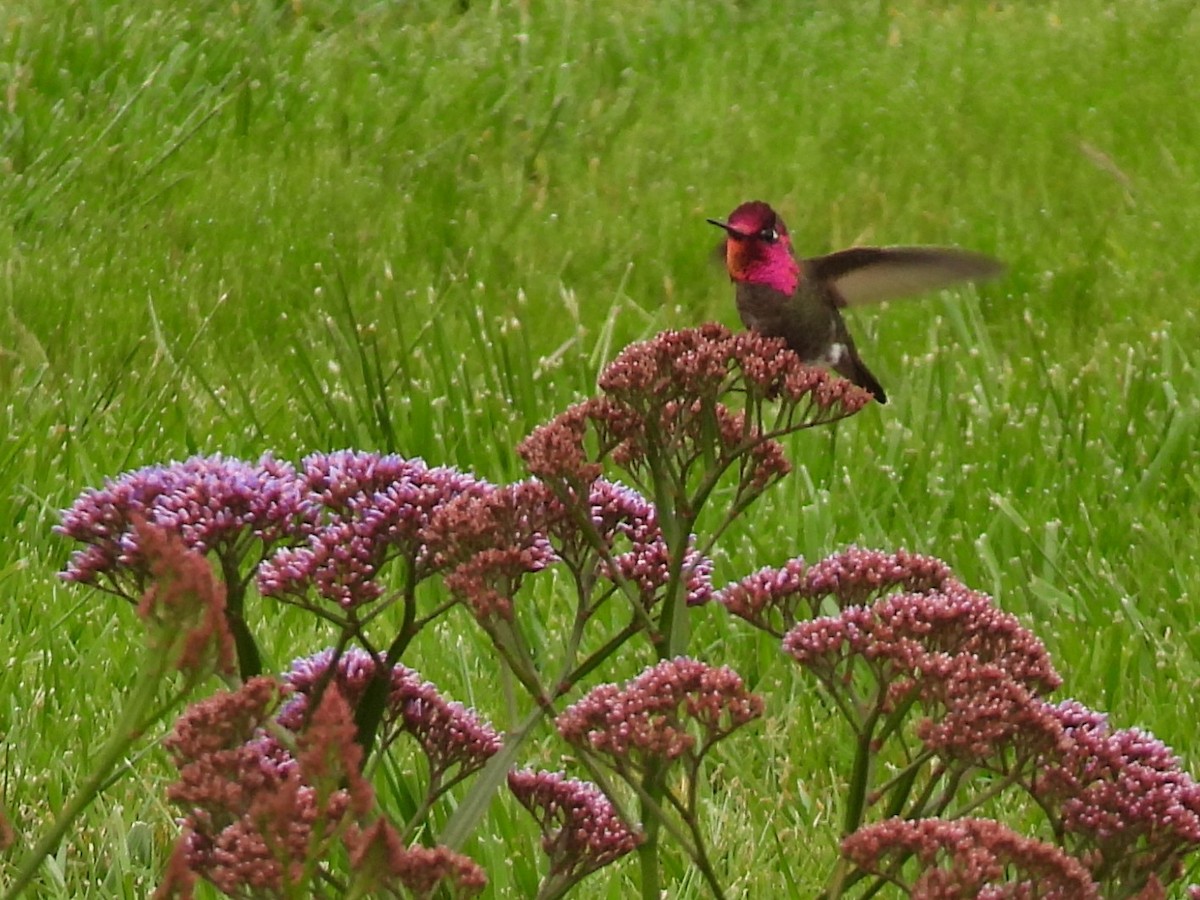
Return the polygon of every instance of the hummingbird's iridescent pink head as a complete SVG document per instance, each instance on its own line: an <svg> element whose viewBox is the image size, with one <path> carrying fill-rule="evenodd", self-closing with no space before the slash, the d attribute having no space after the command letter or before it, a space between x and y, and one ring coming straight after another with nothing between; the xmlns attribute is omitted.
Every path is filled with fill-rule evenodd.
<svg viewBox="0 0 1200 900"><path fill-rule="evenodd" d="M712 219L706 220L726 231L725 249L725 262L731 281L762 284L789 295L795 291L800 276L800 267L792 252L790 239L785 223L769 205L762 201L750 201L740 205L730 214L726 222Z"/></svg>

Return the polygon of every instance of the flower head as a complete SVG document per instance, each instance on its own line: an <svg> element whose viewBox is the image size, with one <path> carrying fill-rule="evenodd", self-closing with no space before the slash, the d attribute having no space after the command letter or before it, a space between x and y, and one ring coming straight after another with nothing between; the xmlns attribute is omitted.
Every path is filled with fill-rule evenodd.
<svg viewBox="0 0 1200 900"><path fill-rule="evenodd" d="M313 718L314 728L297 736L298 758L263 727L279 696L271 679L254 678L236 692L218 694L186 711L165 744L180 773L167 796L186 811L179 851L188 868L232 896L287 893L300 890L311 873L313 860L320 860L346 820L363 814L373 801L370 789L358 774L353 742L345 740L350 713L334 689ZM175 864L173 881L183 882Z"/></svg>
<svg viewBox="0 0 1200 900"><path fill-rule="evenodd" d="M1111 730L1105 717L1071 700L1049 709L1064 729L1064 738L1046 758L1046 764L1031 789L1044 807L1054 810L1071 843L1092 854L1090 865L1097 880L1126 891L1141 887L1153 876L1169 884L1181 876L1184 857L1200 848L1200 786L1183 769L1171 749L1148 733L1137 729Z"/></svg>
<svg viewBox="0 0 1200 900"><path fill-rule="evenodd" d="M509 772L508 783L510 790L539 823L543 835L542 846L550 860L550 875L568 883L573 883L629 853L641 843L642 837L623 822L611 802L594 784L570 779L558 773L523 770Z"/></svg>
<svg viewBox="0 0 1200 900"><path fill-rule="evenodd" d="M69 581L97 585L107 578L115 591L124 594L140 592L147 574L147 561L133 525L138 516L179 536L187 547L203 554L214 553L235 570L255 539L267 546L300 538L313 523L315 514L292 466L265 455L256 464L217 455L131 471L107 482L102 489L85 491L63 515L57 532L88 545L73 556L62 576Z"/></svg>
<svg viewBox="0 0 1200 900"><path fill-rule="evenodd" d="M548 489L538 481L525 481L459 497L445 505L431 521L428 530L431 557L437 567L447 571L445 582L450 590L469 605L478 620L485 624L493 618L511 620L513 615L512 600L526 575L540 571L557 559L544 533L548 518L555 514L556 504Z"/></svg>
<svg viewBox="0 0 1200 900"><path fill-rule="evenodd" d="M557 729L567 741L606 755L620 768L643 769L650 760L672 760L685 755L698 761L718 740L762 714L762 699L746 690L740 677L728 667L713 667L695 660L680 657L654 665L624 685L600 685L563 712L556 720Z"/></svg>
<svg viewBox="0 0 1200 900"><path fill-rule="evenodd" d="M839 608L864 604L895 588L911 593L925 593L943 588L952 581L950 568L937 559L900 551L888 553L852 547L809 566L802 558L794 558L779 568L765 568L721 589L717 598L731 613L770 633L780 636L799 621L817 615L827 598L833 598Z"/></svg>
<svg viewBox="0 0 1200 900"><path fill-rule="evenodd" d="M429 761L431 772L438 778L457 765L460 774L477 771L500 749L502 741L496 731L475 712L444 698L433 684L423 680L418 673L401 665L392 668L390 689L384 716L385 746L399 732L407 733L417 741ZM323 682L333 656L332 651L327 650L308 658L296 661L283 682L293 692L279 714L280 723L295 730L305 721L309 695ZM337 687L351 705L356 705L375 675L376 663L366 652L351 648L339 657L336 675L327 683Z"/></svg>
<svg viewBox="0 0 1200 900"><path fill-rule="evenodd" d="M561 489L581 495L585 486L600 475L600 463L606 456L644 485L667 471L681 486L698 477L697 461L708 460L718 473L740 462L739 499L743 504L790 469L776 436L856 413L870 398L870 394L819 368L806 366L781 341L753 334L733 335L721 325L707 324L698 328L663 332L649 340L628 345L602 373L599 382L603 396L581 403L532 433L518 449L532 473ZM779 402L770 434L763 426L765 402ZM733 411L725 400L737 393L745 397L746 411ZM589 448L588 433L596 437Z"/></svg>
<svg viewBox="0 0 1200 900"><path fill-rule="evenodd" d="M1098 900L1100 893L1083 864L1051 845L1019 835L993 820L966 818L957 820L892 818L857 830L842 841L842 854L864 871L899 880L903 861L914 856L921 872L906 890L908 896L930 900L965 900L969 898L1034 897L1053 900Z"/></svg>
<svg viewBox="0 0 1200 900"><path fill-rule="evenodd" d="M379 579L381 570L394 559L406 559L417 582L431 573L424 532L436 512L456 498L486 493L490 487L471 476L447 467L430 468L421 460L352 451L341 451L330 454L316 454L304 459L301 479L314 504L321 509L325 521L313 528L305 546L282 548L259 568L258 587L262 595L282 598L303 597L314 587L318 595L347 609L378 599L385 591Z"/></svg>
<svg viewBox="0 0 1200 900"><path fill-rule="evenodd" d="M1014 679L1039 695L1055 689L1061 682L1042 643L1013 616L998 609L988 597L950 581L939 591L887 595L869 607L849 606L835 616L821 617L798 624L784 636L784 650L829 685L850 678L861 663L873 671L876 682L889 685L894 706L930 679L945 678L957 655L966 654L983 663L996 663Z"/></svg>
<svg viewBox="0 0 1200 900"><path fill-rule="evenodd" d="M980 662L973 654L958 654L945 660L945 666L923 681L919 697L928 717L918 724L916 733L926 747L945 757L966 760L972 765L1006 775L1023 770L1037 762L1061 742L1064 732L1051 707L1001 665Z"/></svg>

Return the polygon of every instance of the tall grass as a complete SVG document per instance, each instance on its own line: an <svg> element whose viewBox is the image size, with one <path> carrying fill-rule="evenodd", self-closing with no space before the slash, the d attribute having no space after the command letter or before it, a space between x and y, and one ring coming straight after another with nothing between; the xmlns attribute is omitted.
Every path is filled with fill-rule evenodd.
<svg viewBox="0 0 1200 900"><path fill-rule="evenodd" d="M769 200L786 216L797 246L814 254L857 242L949 242L990 252L1010 262L1010 276L993 286L855 314L851 327L894 402L789 446L798 469L725 544L717 580L798 554L817 557L851 542L934 553L1036 628L1060 663L1070 695L1156 733L1191 760L1197 759L1200 460L1200 243L1199 16L1191 3L811 3L517 4L274 2L69 3L8 3L0 11L0 426L0 634L9 653L0 671L2 800L20 829L34 831L70 788L133 679L131 611L54 581L68 548L50 532L58 510L83 488L130 467L202 452L290 456L347 446L394 451L504 479L521 473L512 446L536 424L592 390L597 369L624 343L662 328L735 318L728 283L709 257L716 236L703 220L754 196ZM772 647L716 618L697 622L698 644L772 692L771 720L713 781L709 830L746 895L806 894L833 854L836 762L846 754L802 677ZM51 866L49 896L141 897L155 879L172 825L156 783L136 773L112 788ZM487 654L465 616L406 661L504 721ZM533 882L534 836L511 807L499 803L471 853L491 871L496 896L524 896ZM305 638L281 611L273 662ZM623 896L620 868L591 885L594 896ZM702 896L693 873L677 872L672 896Z"/></svg>

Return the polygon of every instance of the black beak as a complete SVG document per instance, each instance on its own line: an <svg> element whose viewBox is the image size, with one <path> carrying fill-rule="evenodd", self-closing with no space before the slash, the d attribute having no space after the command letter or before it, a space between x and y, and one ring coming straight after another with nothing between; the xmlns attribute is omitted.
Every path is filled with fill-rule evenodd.
<svg viewBox="0 0 1200 900"><path fill-rule="evenodd" d="M709 218L705 220L711 224L726 231L731 237L737 240L745 239L748 236L730 226L726 223L719 220Z"/></svg>

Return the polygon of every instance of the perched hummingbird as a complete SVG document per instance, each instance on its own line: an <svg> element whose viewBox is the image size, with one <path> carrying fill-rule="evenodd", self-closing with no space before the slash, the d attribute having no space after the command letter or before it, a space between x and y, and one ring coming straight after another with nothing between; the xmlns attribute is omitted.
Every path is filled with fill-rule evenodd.
<svg viewBox="0 0 1200 900"><path fill-rule="evenodd" d="M986 255L944 247L856 247L809 259L796 259L785 223L766 202L754 201L740 204L725 221L706 220L727 232L723 253L730 279L736 284L736 305L744 326L765 336L780 337L806 362L824 364L872 394L879 403L887 403L885 391L861 359L840 312L841 307L885 300L996 276L1003 271L1003 265Z"/></svg>

